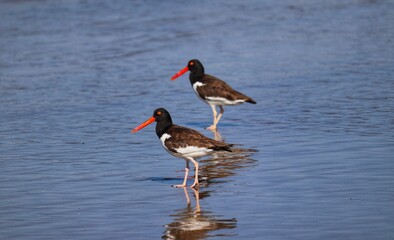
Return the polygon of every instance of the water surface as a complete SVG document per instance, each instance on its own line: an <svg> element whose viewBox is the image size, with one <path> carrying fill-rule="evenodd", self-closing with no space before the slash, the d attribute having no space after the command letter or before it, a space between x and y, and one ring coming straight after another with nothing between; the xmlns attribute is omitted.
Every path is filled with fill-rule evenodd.
<svg viewBox="0 0 394 240"><path fill-rule="evenodd" d="M394 239L394 162L394 71L394 18L392 1L214 1L185 2L181 1L43 1L0 1L0 161L0 238L5 239L321 239ZM236 144L236 152L229 154L216 154L201 160L201 190L170 188L183 180L184 161L174 158L163 150L151 126L131 136L130 130L149 117L155 108L164 107L169 110L175 123L196 129L214 139L214 133L203 129L212 121L211 108L197 99L186 76L170 82L170 77L193 58L201 59L207 73L220 77L238 90L254 98L259 103L226 108L219 126L219 137L224 141Z"/></svg>

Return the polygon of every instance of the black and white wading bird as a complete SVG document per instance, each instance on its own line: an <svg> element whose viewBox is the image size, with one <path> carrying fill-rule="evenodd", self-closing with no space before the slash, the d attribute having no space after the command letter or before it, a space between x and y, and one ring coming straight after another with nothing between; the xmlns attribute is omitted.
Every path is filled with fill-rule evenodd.
<svg viewBox="0 0 394 240"><path fill-rule="evenodd" d="M231 152L231 147L233 145L217 141L207 137L195 130L173 124L170 114L165 108L159 108L154 111L153 116L132 130L131 132L135 133L152 123L157 121L156 128L156 133L160 140L165 150L174 156L186 160L185 176L182 184L178 185L174 185L174 187L184 187L186 186L189 169L189 161L195 166L195 175L194 182L190 187L198 187L198 170L199 165L195 158L202 157L218 151L226 151Z"/></svg>
<svg viewBox="0 0 394 240"><path fill-rule="evenodd" d="M189 61L186 67L182 69L171 78L171 80L174 80L182 75L188 71L190 71L189 79L192 86L195 92L199 98L211 106L213 114L213 125L212 125L206 129L215 131L217 129L217 125L224 112L223 106L232 105L237 105L241 104L245 102L256 104L254 100L246 95L235 90L222 80L211 75L205 74L204 68L200 61L195 59ZM220 110L219 115L216 110L216 106L219 106Z"/></svg>

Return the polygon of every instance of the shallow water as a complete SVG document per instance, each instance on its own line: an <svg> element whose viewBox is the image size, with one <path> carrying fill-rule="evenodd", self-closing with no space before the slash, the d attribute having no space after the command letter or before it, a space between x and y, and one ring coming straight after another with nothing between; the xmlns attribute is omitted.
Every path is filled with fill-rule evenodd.
<svg viewBox="0 0 394 240"><path fill-rule="evenodd" d="M394 28L393 1L383 1L249 1L147 2L141 1L38 1L0 1L0 168L0 239L7 239L259 239L394 239L394 234L394 135ZM234 153L213 155L201 160L201 190L170 188L182 181L184 162L171 156L162 149L152 126L131 136L130 130L149 117L157 106L169 109L175 123L196 129L208 136L237 144ZM226 108L219 126L220 137L203 128L211 124L211 109L197 99L186 76L170 82L169 78L192 58L201 59L207 73L220 77L238 90L254 98L259 103Z"/></svg>

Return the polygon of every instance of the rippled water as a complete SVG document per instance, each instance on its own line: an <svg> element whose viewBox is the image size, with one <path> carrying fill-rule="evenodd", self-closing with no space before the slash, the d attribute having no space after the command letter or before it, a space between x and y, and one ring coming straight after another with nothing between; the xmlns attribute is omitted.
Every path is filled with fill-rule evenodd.
<svg viewBox="0 0 394 240"><path fill-rule="evenodd" d="M394 27L394 2L381 0L325 1L150 1L9 1L0 2L0 186L0 239L7 239L355 239L394 239L394 234L394 70ZM202 187L199 191L170 188L171 184L182 182L184 162L169 155L162 148L151 126L131 136L130 130L149 117L157 106L170 110L175 123L197 129L206 135L237 144L234 153L213 155L201 160ZM216 136L203 128L211 123L211 109L195 97L186 76L170 82L169 78L192 58L199 58L205 66L206 72L221 78L237 89L254 98L258 103L226 108Z"/></svg>

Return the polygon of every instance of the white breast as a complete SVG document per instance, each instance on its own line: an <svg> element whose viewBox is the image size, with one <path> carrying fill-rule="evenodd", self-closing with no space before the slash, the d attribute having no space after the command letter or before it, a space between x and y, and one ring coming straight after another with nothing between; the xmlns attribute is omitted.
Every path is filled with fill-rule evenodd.
<svg viewBox="0 0 394 240"><path fill-rule="evenodd" d="M207 85L200 82L197 82L193 84L193 87L194 91L199 99L206 103L206 100L202 98L201 97L197 91L197 88L203 86Z"/></svg>
<svg viewBox="0 0 394 240"><path fill-rule="evenodd" d="M200 82L197 82L193 84L193 88L196 93L197 93L197 88L203 86L204 86L206 85Z"/></svg>
<svg viewBox="0 0 394 240"><path fill-rule="evenodd" d="M160 140L164 148L168 150L166 146L165 145L165 140L169 139L169 138L172 136L166 133L164 133L160 138Z"/></svg>

